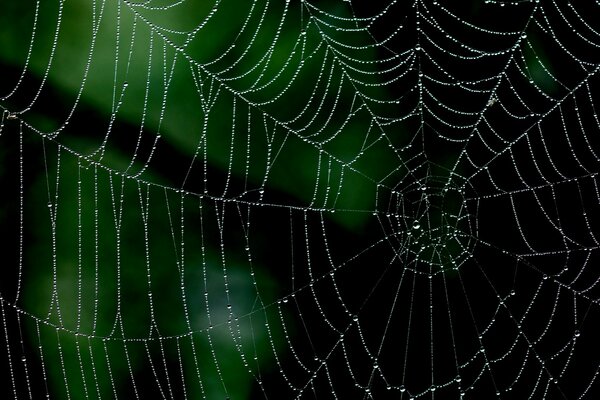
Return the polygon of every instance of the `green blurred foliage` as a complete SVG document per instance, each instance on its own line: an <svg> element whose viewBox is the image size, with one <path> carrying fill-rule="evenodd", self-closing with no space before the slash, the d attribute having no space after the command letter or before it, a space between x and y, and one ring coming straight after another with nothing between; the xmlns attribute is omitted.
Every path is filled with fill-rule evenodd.
<svg viewBox="0 0 600 400"><path fill-rule="evenodd" d="M60 396L66 396L64 379L68 378L69 394L74 398L84 398L87 391L98 391L98 397L111 397L112 385L129 385L129 370L138 371L150 358L173 364L182 362L189 396L195 398L203 394L208 398L224 397L224 386L232 398L244 398L248 394L252 376L244 356L251 360L256 352L261 354L261 363L269 364L272 345L278 346L281 334L275 330L270 338L262 328L268 311L255 309L273 301L276 293L274 282L261 271L255 276L248 262L234 252L223 255L208 247L184 251L181 243L204 243L203 234L216 234L214 206L202 200L146 185L106 171L64 151L59 156L47 153L49 165L60 165L57 171L50 171L31 188L32 193L45 193L49 181L53 200L45 211L32 202L29 214L36 245L28 249L28 277L25 288L24 308L45 319L50 325L63 327L58 331L42 326L42 344L46 363L64 362L66 378L61 368L48 368L48 373ZM158 337L181 336L177 341L185 351L175 347L172 340L157 341ZM106 376L107 371L91 360L104 364L110 360L111 377ZM132 338L154 338L148 345ZM180 222L183 219L189 224L182 234ZM252 282L261 282L260 293ZM181 358L181 351L195 356ZM123 346L123 338L131 339Z"/></svg>
<svg viewBox="0 0 600 400"><path fill-rule="evenodd" d="M101 116L103 126L90 126L90 132L61 131L57 140L83 158L62 149L60 156L47 148L44 164L27 193L27 226L34 244L27 249L24 308L62 330L41 324L39 336L47 365L63 364L65 368L48 368L47 373L60 398L67 386L71 398L109 397L131 381L130 375L151 360L182 364L183 378L151 371L162 390L168 390L170 380L184 379L188 398L248 398L254 378L273 361L273 352L283 348L284 335L274 323L265 331L266 320L281 317L265 306L278 298L277 281L264 266L252 264L242 237L223 251L219 246L217 215L235 213L221 202L145 185L144 181L185 189L189 183L182 175L175 183L160 173L164 166L151 164L151 153L123 153L110 136L121 133L157 145L168 144L197 171L204 163L246 183L242 193L230 192L226 183L218 196L270 202L271 191L287 195L290 205L337 211L327 217L350 231L364 228L371 211L388 205L377 204L380 183L393 188L410 172L394 151L411 140L401 125L391 127L400 143L387 143L372 115L385 116L385 106L368 100L392 98L376 80L377 62L360 64L365 73L350 68L352 60L377 60L371 37L363 31L342 34L324 13L313 17L299 2L272 2L263 14L263 2L187 0L176 7L162 9L170 1L154 1L155 11L135 2L70 0L37 2L30 0L3 3L0 15L0 62L22 68L64 97L56 100L76 114L83 104ZM532 39L524 53L526 68L535 85L549 94L556 89L544 50ZM71 115L28 105L22 119L51 136ZM324 2L320 6L340 17L352 16L342 2ZM451 239L439 262L442 269L461 251ZM452 154L442 156L445 166L432 166L435 176L444 176L455 161ZM439 225L428 229L443 238L450 223L439 218ZM445 207L460 215L458 199L445 199ZM136 129L113 131L118 121ZM434 257L433 245L422 252L425 259ZM154 338L147 342L122 341L126 338ZM155 338L179 336L175 343ZM336 48L338 40L351 47ZM148 222L141 217L148 206ZM482 2L472 2L475 13Z"/></svg>
<svg viewBox="0 0 600 400"><path fill-rule="evenodd" d="M373 108L385 116L385 107L368 99L390 99L376 79L377 62L360 64L366 73L349 68L353 56L358 60L377 60L371 37L363 31L344 32L342 57L335 43L343 37L325 15L311 16L299 3L273 2L263 14L263 3L232 1L186 1L176 7L145 9L134 2L69 0L7 2L0 17L0 61L22 68L60 92L67 107L90 107L103 117L104 126L90 126L90 132L62 131L56 139L83 158L62 150L60 163L51 151L29 192L28 223L35 244L29 249L24 308L63 328L60 332L41 325L41 338L49 365L60 363L59 340L66 373L59 367L47 370L54 387L63 389L68 379L71 398L81 398L94 390L104 399L149 359L179 362L181 352L194 353L182 366L189 398L223 398L225 386L231 398L247 398L254 375L272 361L273 351L282 347L283 335L273 323L269 332L263 328L267 318L280 318L263 306L277 299L277 283L264 267L251 264L241 245L228 247L225 252L203 235L220 235L215 216L227 205L143 184L143 180L186 189L187 181L170 182L147 154L125 154L111 141L117 121L139 128L117 132L172 147L197 170L204 163L246 182L244 193L227 193L227 186L216 196L242 198L250 194L268 203L271 190L289 196L293 204L325 210L360 210L366 212L337 212L328 217L347 229L362 230L371 211L377 209L378 182L393 188L408 172L373 118ZM21 115L25 121L51 135L69 116L34 107ZM195 334L178 339L181 349L151 340L149 347L122 339L180 335L187 331ZM345 4L333 3L320 5L340 17L351 15ZM396 129L401 145L410 140L400 125L386 129ZM136 178L129 179L89 163L94 162ZM93 368L92 358L104 367L109 360L112 377L104 376L109 368ZM48 208L39 207L45 192L51 201ZM192 221L181 236L179 220ZM183 256L181 242L204 244L187 247ZM142 215L147 205L149 222L145 224ZM28 35L37 21L34 37Z"/></svg>
<svg viewBox="0 0 600 400"><path fill-rule="evenodd" d="M382 139L380 127L371 123L371 112L356 97L356 83L350 80L355 74L364 83L375 83L374 75L356 72L340 63L333 44L340 32L324 22L304 17L304 26L299 25L300 13L308 13L296 5L271 4L263 16L260 3L224 1L214 5L201 1L188 1L167 10L145 10L134 3L67 1L60 10L56 3L44 2L40 4L38 29L34 38L29 71L41 77L48 71L48 80L63 91L69 99L80 99L108 117L140 126L158 136L176 147L183 155L194 156L198 150L213 165L249 180L256 187L268 186L291 194L303 204L330 209L375 209L375 181L388 176L396 156ZM31 31L34 5L24 3L3 14L5 28L0 33L1 58L8 63L23 65L29 46L29 38L22 33ZM343 173L345 190L333 186L323 193L315 193L323 184L329 164L333 170L331 180ZM349 213L336 218L339 223L355 229L365 223L365 214ZM344 42L357 47L373 40L363 32L358 32ZM374 98L386 98L380 87L366 85L359 90ZM375 59L374 49L345 50L359 54L356 59ZM138 165L127 170L127 174L136 175L146 160L138 160ZM77 151L86 152L69 141L64 134L61 141ZM343 6L335 5L337 15L350 15ZM251 169L246 167L246 144L250 155ZM305 90L316 81L318 85L315 93ZM54 130L65 116L55 118ZM319 109L318 113L303 110L308 101L308 109ZM312 62L324 56L327 63ZM92 154L100 162L102 152ZM326 152L320 155L317 146ZM194 34L177 34L181 31Z"/></svg>

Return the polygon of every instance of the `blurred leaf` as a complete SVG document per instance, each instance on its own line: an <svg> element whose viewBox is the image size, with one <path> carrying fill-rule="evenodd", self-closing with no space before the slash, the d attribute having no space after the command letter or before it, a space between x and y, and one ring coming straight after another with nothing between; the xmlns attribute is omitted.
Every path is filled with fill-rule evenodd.
<svg viewBox="0 0 600 400"><path fill-rule="evenodd" d="M339 32L318 20L306 18L305 27L298 26L300 6L272 4L265 15L251 4L223 1L214 6L204 1L187 1L165 10L149 10L133 3L91 1L65 1L60 9L55 3L41 2L29 71L42 78L48 70L48 81L65 91L72 100L80 97L105 115L139 126L141 130L118 133L129 136L140 135L145 143L168 141L187 156L192 169L200 169L199 160L206 157L211 164L249 181L248 191L256 191L263 186L290 193L305 205L330 208L368 210L375 208L375 185L364 176L386 176L391 172L384 162L361 163L362 174L351 171L362 148L376 142L381 133L376 123L372 125L368 102L357 93L357 83L348 79L357 73L361 82L374 83L375 74L359 73L347 67L331 40L338 39ZM27 57L30 38L22 33L31 31L34 21L34 3L20 2L8 7L0 18L0 59L21 66ZM352 191L314 197L315 188L328 178L328 164L352 183ZM108 146L112 144L111 123L95 128L98 150L90 154L101 160L103 141L108 130ZM364 224L366 214L349 213L334 219L350 228ZM382 160L397 156L386 146L368 147L369 159ZM358 31L347 39L354 47L371 43L372 38L364 31ZM375 98L386 98L379 87L364 85L359 90ZM344 68L343 81L330 83L330 72ZM321 148L325 151L322 171L314 169ZM326 54L327 63L312 63L314 54ZM361 58L375 57L373 49L360 49ZM312 109L320 104L317 114L302 112L307 101ZM198 181L199 175L183 182L184 170L179 185ZM149 154L135 154L142 166ZM349 11L338 4L335 13L343 15ZM130 168L127 172L134 175L141 171ZM55 115L56 123L67 117ZM54 48L56 26L60 27ZM246 26L257 26L259 31L252 31ZM294 171L294 181L289 179L289 171ZM316 92L310 87L316 82ZM370 143L364 143L366 134Z"/></svg>
<svg viewBox="0 0 600 400"><path fill-rule="evenodd" d="M76 108L91 107L103 116L104 125L87 124L85 131L63 129L56 140L86 158L75 157L66 151L49 157L29 197L39 202L39 193L48 193L50 205L41 212L38 204L29 204L34 247L28 250L32 272L27 281L26 309L65 329L56 332L43 325L40 336L48 363L57 364L65 358L64 367L47 369L54 387L69 387L71 398L83 398L95 389L99 397L111 397L116 387L132 381L131 375L150 360L162 360L164 364L183 362L189 397L223 398L224 386L232 398L246 398L254 375L259 377L260 365L267 365L284 334L263 328L270 312L264 307L275 298L275 282L257 265L251 273L243 250L230 247L223 254L216 239L219 229L204 237L198 223L205 212L214 226L216 213L225 213L225 207L155 188L92 165L89 160L150 182L162 181L156 173L174 167L153 161L166 143L175 148L188 167L174 173L180 181L166 183L170 187L183 187L196 193L215 192L203 160L245 182L243 188L222 185L222 196L278 203L282 192L295 198L290 203L325 210L341 210L329 218L350 229L360 228L377 205L378 180L393 180L398 171L388 170L398 156L383 138L366 96L385 98L371 74L350 69L334 42L341 38L337 29L312 17L299 27L300 5L271 4L265 14L255 3L187 1L178 6L154 11L135 3L78 0L58 2L10 2L0 16L0 61L20 67L28 63L24 80L55 87L63 98L40 101L47 89L6 100L28 122L50 134L78 116ZM364 58L375 50L360 47L373 40L365 31L358 31L348 40ZM158 387L148 389L142 382L135 390L168 390L170 377L158 375L164 366L152 366ZM67 108L62 116L40 104L66 103ZM197 222L185 230L185 239L178 237L179 219ZM204 244L183 256L179 242ZM156 338L186 334L177 340L177 347ZM132 152L120 150L122 140L138 144ZM192 352L194 362L181 360L180 351ZM346 8L336 4L338 16L349 13ZM139 129L118 129L119 121ZM141 218L147 206L151 223ZM154 338L149 342L128 340L135 338ZM73 333L92 335L88 341ZM260 296L253 284L261 281ZM357 88L356 74L365 85ZM23 35L35 27L34 37ZM103 364L96 371L92 359Z"/></svg>
<svg viewBox="0 0 600 400"><path fill-rule="evenodd" d="M215 230L215 210L205 201L153 187L110 173L66 152L60 152L60 170L49 168L46 176L40 175L29 196L34 245L28 251L29 279L25 280L24 292L35 294L25 297L25 307L51 324L62 327L60 331L43 327L41 336L45 360L53 364L65 359L65 368L47 368L57 390L64 390L65 374L69 379L69 391L72 398L81 398L96 385L99 397L111 397L113 380L116 385L130 384L130 368L137 377L147 358L170 364L182 363L188 377L186 388L194 399L202 394L209 398L224 397L224 386L232 398L246 398L252 381L246 363L258 352L261 366L269 363L273 346L277 347L280 335L276 331L269 337L262 328L268 311L254 312L258 301L272 302L276 295L274 282L256 264L253 269L233 252L221 257L209 246L203 246L201 251L188 251L184 256L181 240L188 244L208 242L200 236L204 229ZM91 362L90 354L97 361L119 353L110 359L111 380L106 375L108 370ZM38 194L48 192L47 182L51 182L49 206L44 211ZM187 221L204 221L202 229L190 222L184 237L180 236L182 218ZM174 345L173 337L179 337L176 343L195 355L181 359L181 350ZM57 155L47 152L49 166L59 163ZM118 154L108 153L107 158L122 158ZM58 194L55 198L55 182L59 182ZM260 291L252 284L261 281ZM137 339L151 339L146 345ZM161 386L162 377L157 377L157 384Z"/></svg>

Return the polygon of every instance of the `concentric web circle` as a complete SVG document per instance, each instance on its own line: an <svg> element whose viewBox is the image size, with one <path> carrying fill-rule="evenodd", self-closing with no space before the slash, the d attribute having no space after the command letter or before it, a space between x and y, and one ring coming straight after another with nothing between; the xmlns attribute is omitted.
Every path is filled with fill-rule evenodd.
<svg viewBox="0 0 600 400"><path fill-rule="evenodd" d="M407 268L418 274L433 275L459 269L472 255L472 251L477 238L476 225L477 216L470 211L464 188L443 176L430 176L410 184L402 183L403 187L393 191L390 200L390 210L381 217L382 230L389 229L394 237L389 243Z"/></svg>

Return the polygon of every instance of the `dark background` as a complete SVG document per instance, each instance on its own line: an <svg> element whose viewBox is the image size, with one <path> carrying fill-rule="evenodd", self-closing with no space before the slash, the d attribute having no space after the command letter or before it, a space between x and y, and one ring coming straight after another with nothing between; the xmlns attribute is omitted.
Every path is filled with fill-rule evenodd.
<svg viewBox="0 0 600 400"><path fill-rule="evenodd" d="M338 21L341 31L326 25L334 20L293 2L272 62L263 71L268 78L284 71L271 86L239 96L223 91L208 116L206 159L201 152L203 116L192 73L177 66L160 129L162 65L172 66L161 58L163 38L145 33L140 19L130 75L113 80L115 41L112 24L103 28L82 95L78 99L90 38L89 6L68 3L53 66L46 83L44 76L58 13L57 5L42 4L33 58L17 93L0 101L4 111L0 150L2 253L3 359L2 389L4 396L22 398L66 398L65 379L72 398L102 397L184 398L180 375L183 368L188 398L200 397L201 390L190 360L192 341L196 346L206 398L401 398L420 397L464 398L595 398L598 363L597 329L593 324L597 311L596 225L599 201L596 186L598 125L593 107L598 49L577 35L595 38L590 26L599 26L593 5L576 5L589 26L579 21L565 4L542 4L528 24L534 5L473 2L454 4L393 4L368 31L373 37L349 32L355 22ZM287 69L283 61L300 35L306 35L306 55L325 37L357 46L383 40L401 25L403 29L383 46L346 52L361 60L381 60L420 46L403 78L381 85L397 72L354 76L377 85L363 87L365 95L391 103L366 102L376 115L399 117L424 104L414 116L385 127L386 140L376 141L366 133L372 118L362 109L344 125L355 101L353 85L339 83L340 69L330 75L339 95L319 83L313 98L310 93L322 67L328 72L332 61L318 49L280 100L246 110L247 104L277 97L304 55L293 56ZM203 63L223 53L225 57L196 74L208 99L218 85L211 73L240 94L260 73L254 70L246 79L227 79L252 68L270 48L283 4L273 5L252 43L253 29L236 34L249 9L224 2L218 6L211 26L187 47L191 58ZM27 55L35 2L3 5L0 95L9 93L19 78ZM439 261L419 260L407 235L417 215L425 227L421 243L432 245L446 225L433 217L457 205L446 200L423 212L421 185L431 199L439 199L444 182L463 191L464 219L455 225L461 239L448 239L446 257ZM181 195L183 189L186 251L185 290L195 322L192 335L178 339L156 340L191 331L182 318L177 259ZM192 26L209 14L212 6L190 3L197 14L147 13L157 26ZM381 12L388 3L373 1L359 4L313 3L335 15L365 17ZM124 182L124 224L119 268L115 268L114 194ZM137 182L150 182L150 255L146 258ZM347 170L337 202L332 201L339 184L339 160L353 160L364 137L372 145L352 164L362 175ZM91 337L95 256L101 266L99 325ZM47 203L51 202L59 174L57 248L52 250L52 230ZM124 334L114 330L118 276L122 283ZM51 310L55 264L64 320ZM127 82L128 92L118 113L111 109L112 91ZM285 127L262 117L263 113L281 121L294 117L311 98L311 112ZM264 174L270 133L273 147L282 149L272 171ZM444 9L471 23L506 35L476 31L450 18ZM498 55L469 59L449 55L473 56L462 44ZM128 35L132 16L123 4L121 35ZM469 143L441 140L467 138L479 117L486 117ZM44 82L34 107L9 120L7 113L26 109ZM242 351L236 348L230 330L239 322ZM130 39L122 39L119 56L123 64ZM109 133L102 161L94 152ZM380 72L394 63L380 63L363 67ZM96 162L135 179L92 167ZM521 30L526 35L522 47L512 48ZM94 206L94 177L99 180L98 205ZM428 90L419 104L418 80ZM110 354L113 379L109 379L105 354ZM148 81L153 89L144 106L145 86ZM151 41L156 47L150 62L146 52ZM65 145L57 173L58 145ZM59 137L43 135L62 126ZM85 299L79 312L76 298L80 292ZM65 149L89 155L79 160ZM475 114L453 114L445 106ZM99 250L94 249L96 229L100 233ZM302 394L289 389L289 382L303 389ZM153 283L145 278L148 259ZM84 193L78 206L78 180ZM270 336L265 336L264 321L269 320ZM451 260L460 260L458 271L451 268ZM224 273L231 277L229 290L224 284ZM78 315L85 316L76 336ZM440 32L430 22L436 20L445 30ZM331 161L330 186L325 172ZM147 80L147 65L156 66ZM78 235L83 237L79 262ZM114 22L112 10L104 18Z"/></svg>

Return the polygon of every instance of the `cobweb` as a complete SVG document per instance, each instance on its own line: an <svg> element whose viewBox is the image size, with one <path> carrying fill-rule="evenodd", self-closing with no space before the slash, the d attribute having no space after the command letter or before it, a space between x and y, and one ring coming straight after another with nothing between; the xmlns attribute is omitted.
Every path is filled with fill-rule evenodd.
<svg viewBox="0 0 600 400"><path fill-rule="evenodd" d="M589 399L597 397L600 361L598 299L600 124L596 108L600 63L600 10L598 1L377 1L333 0L173 1L35 0L0 5L1 87L2 270L0 300L3 398L322 399L451 399Z"/></svg>

